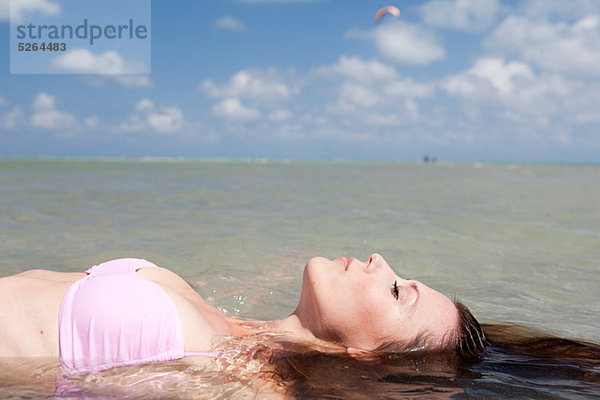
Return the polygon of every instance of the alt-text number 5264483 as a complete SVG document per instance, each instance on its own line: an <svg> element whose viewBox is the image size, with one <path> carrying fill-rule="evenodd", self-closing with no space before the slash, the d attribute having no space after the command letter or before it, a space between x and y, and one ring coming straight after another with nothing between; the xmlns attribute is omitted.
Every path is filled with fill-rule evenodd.
<svg viewBox="0 0 600 400"><path fill-rule="evenodd" d="M32 52L41 51L66 51L67 49L66 43L62 42L43 42L39 44L35 42L20 42L17 47L18 51Z"/></svg>

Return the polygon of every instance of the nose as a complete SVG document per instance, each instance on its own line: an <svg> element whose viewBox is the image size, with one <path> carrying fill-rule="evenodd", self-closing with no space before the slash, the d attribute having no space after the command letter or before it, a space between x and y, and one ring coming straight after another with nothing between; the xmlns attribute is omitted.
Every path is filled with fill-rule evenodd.
<svg viewBox="0 0 600 400"><path fill-rule="evenodd" d="M385 263L385 261L381 255L377 253L373 253L369 258L365 265L365 271L369 273L372 272L378 268L382 267Z"/></svg>

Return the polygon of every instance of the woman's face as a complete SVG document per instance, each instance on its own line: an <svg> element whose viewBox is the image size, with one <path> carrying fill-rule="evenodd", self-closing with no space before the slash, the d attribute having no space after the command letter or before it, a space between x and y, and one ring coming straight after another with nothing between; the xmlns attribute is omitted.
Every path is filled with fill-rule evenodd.
<svg viewBox="0 0 600 400"><path fill-rule="evenodd" d="M432 348L441 348L447 345L452 338L457 326L457 309L447 297L419 282L398 277L380 254L373 254L365 263L353 258L340 257L333 261L320 257L312 258L305 267L301 297L295 313L305 327L309 329L318 338L339 343L349 348L371 350L392 344L402 349L415 344Z"/></svg>

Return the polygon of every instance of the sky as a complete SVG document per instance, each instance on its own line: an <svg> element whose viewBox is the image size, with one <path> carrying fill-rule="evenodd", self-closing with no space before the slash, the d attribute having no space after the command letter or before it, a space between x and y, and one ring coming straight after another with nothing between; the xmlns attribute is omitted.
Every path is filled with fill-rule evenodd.
<svg viewBox="0 0 600 400"><path fill-rule="evenodd" d="M134 75L131 65L139 65L137 52L96 47L63 55L64 74L10 74L10 17L8 0L0 0L0 55L0 156L157 157L261 158L315 160L419 161L425 154L436 155L440 161L477 162L535 162L600 163L600 0L445 0L384 2L364 0L153 0L151 4L151 74ZM68 0L12 0L20 18L54 16L68 12ZM402 10L399 18L387 14L379 24L373 21L378 8L391 4Z"/></svg>

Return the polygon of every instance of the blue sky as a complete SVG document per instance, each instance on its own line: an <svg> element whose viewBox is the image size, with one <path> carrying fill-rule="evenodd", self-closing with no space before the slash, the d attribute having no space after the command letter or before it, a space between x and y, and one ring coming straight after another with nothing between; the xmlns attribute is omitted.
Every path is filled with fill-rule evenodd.
<svg viewBox="0 0 600 400"><path fill-rule="evenodd" d="M0 156L137 156L379 160L414 161L433 153L442 161L469 161L600 162L600 2L593 0L447 0L384 2L361 0L236 0L172 1L156 0L152 2L151 75L97 74L106 70L129 73L136 53L116 52L109 58L107 49L97 48L85 53L86 64L72 54L66 67L79 74L45 75L9 74L9 40L0 40ZM13 0L22 15L50 16L68 11L67 0ZM388 16L378 25L373 21L377 9L391 3L403 11L399 18ZM8 0L0 0L0 35L8 39L10 31Z"/></svg>

